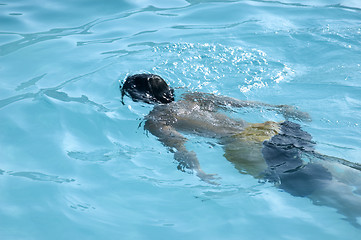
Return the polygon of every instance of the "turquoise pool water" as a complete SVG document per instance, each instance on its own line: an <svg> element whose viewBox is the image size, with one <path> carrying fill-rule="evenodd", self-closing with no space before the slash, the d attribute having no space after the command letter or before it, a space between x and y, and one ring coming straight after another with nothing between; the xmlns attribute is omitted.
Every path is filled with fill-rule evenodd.
<svg viewBox="0 0 361 240"><path fill-rule="evenodd" d="M314 205L308 198L294 197L268 184L262 184L249 175L240 174L224 157L222 148L213 140L190 137L188 148L196 151L205 172L218 174L220 185L214 186L201 181L194 175L178 171L172 155L155 137L146 134L140 124L152 107L125 99L125 106L120 103L119 85L130 73L151 72L163 76L176 90L176 94L186 90L209 92L244 99L297 106L312 116L313 122L301 123L302 127L313 135L319 152L361 163L361 3L356 0L309 0L254 1L150 0L106 1L84 0L73 1L17 0L1 0L0 6L0 239L247 239L358 239L361 233L361 229L354 226L333 208ZM251 110L237 113L249 121L283 120L277 113Z"/></svg>

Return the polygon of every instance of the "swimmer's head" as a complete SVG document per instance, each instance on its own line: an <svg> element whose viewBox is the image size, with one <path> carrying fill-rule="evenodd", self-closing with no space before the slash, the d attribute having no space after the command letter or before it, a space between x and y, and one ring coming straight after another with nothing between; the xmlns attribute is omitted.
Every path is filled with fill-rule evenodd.
<svg viewBox="0 0 361 240"><path fill-rule="evenodd" d="M125 94L132 98L133 101L140 101L151 104L158 103L169 103L174 101L174 90L167 85L167 84L160 76L152 74L137 74L128 76L121 90L122 94L122 101Z"/></svg>

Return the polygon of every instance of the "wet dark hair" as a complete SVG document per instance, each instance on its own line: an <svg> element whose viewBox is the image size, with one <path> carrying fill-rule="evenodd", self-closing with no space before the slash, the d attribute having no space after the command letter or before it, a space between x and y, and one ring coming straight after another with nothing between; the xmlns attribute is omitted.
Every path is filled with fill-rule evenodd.
<svg viewBox="0 0 361 240"><path fill-rule="evenodd" d="M151 104L158 103L169 103L174 101L174 90L168 86L164 79L157 75L153 74L137 74L126 77L126 80L121 88L122 98L122 102L124 105L123 99L125 95L131 97L133 101L140 101Z"/></svg>

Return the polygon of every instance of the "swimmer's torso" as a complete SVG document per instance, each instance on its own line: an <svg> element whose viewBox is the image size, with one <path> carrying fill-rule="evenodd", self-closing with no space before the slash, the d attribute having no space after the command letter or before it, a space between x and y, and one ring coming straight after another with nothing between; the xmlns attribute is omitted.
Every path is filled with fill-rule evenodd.
<svg viewBox="0 0 361 240"><path fill-rule="evenodd" d="M196 134L204 137L221 138L229 136L243 131L249 124L244 121L230 118L224 114L218 112L214 109L205 107L196 102L181 100L182 101L173 102L169 104L155 106L154 108L147 117L147 120L156 121L164 125L170 126L180 132Z"/></svg>
<svg viewBox="0 0 361 240"><path fill-rule="evenodd" d="M224 114L219 112L211 106L205 106L197 102L182 100L165 105L159 105L154 108L147 117L147 121L156 122L161 126L165 126L170 127L179 132L186 133L196 134L203 137L207 137L216 138L224 149L226 159L233 163L239 171L250 174L256 177L268 167L261 153L262 145L263 141L268 140L279 133L279 123L273 122L268 122L256 124L250 124L243 120L234 119Z"/></svg>

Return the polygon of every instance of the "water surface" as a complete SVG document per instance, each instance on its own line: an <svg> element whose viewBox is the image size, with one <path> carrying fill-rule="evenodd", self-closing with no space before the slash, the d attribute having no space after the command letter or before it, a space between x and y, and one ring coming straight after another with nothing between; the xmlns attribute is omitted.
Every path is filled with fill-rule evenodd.
<svg viewBox="0 0 361 240"><path fill-rule="evenodd" d="M334 209L315 205L308 199L294 197L268 184L262 184L250 176L240 174L223 156L222 148L212 140L190 137L189 148L195 150L205 171L220 175L219 186L212 186L199 180L196 176L178 171L172 155L155 137L146 134L139 124L152 107L125 99L125 106L120 103L119 85L130 73L151 72L161 75L175 88L178 95L186 90L209 92L243 99L298 106L312 116L313 122L300 124L313 135L319 152L361 163L361 81L361 5L357 0L208 1L196 0L154 1L47 1L3 0L0 4L0 200L0 233L3 239L290 239L356 239L361 233ZM272 112L259 112L255 110L238 114L249 121L282 120L282 116Z"/></svg>

